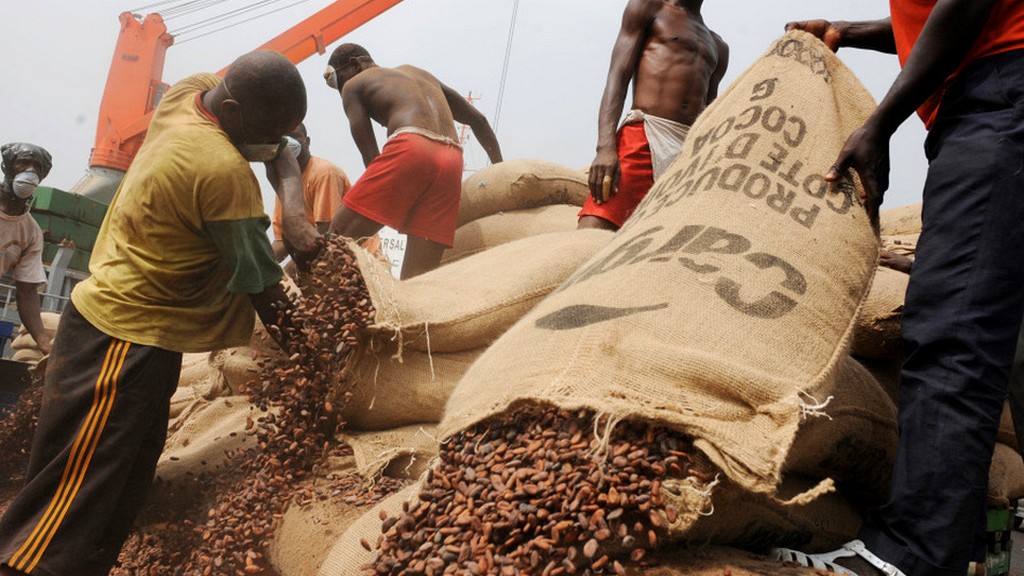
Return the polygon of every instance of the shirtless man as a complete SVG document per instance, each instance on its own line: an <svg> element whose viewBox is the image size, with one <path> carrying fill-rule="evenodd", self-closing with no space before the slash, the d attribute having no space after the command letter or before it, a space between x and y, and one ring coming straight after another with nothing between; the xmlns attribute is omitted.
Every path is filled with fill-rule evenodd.
<svg viewBox="0 0 1024 576"><path fill-rule="evenodd" d="M328 85L340 92L353 136L367 169L342 200L342 207L334 214L329 231L354 239L371 236L387 225L409 236L401 276L404 280L437 267L445 249L453 245L462 180L462 151L455 128L455 121L469 125L494 164L503 161L498 142L486 118L461 95L424 70L409 65L387 68L378 66L362 46L344 43L332 52L325 75ZM370 120L386 127L389 139L379 151ZM297 260L301 266L304 259L300 251ZM285 202L286 224L289 205Z"/></svg>
<svg viewBox="0 0 1024 576"><path fill-rule="evenodd" d="M624 12L620 31L613 49L608 77L600 106L597 153L589 172L590 195L579 215L578 227L617 230L631 214L655 181L678 155L689 126L715 97L728 63L728 45L705 25L699 12L703 0L629 0ZM633 107L616 134L616 125L621 115L629 82L633 80Z"/></svg>

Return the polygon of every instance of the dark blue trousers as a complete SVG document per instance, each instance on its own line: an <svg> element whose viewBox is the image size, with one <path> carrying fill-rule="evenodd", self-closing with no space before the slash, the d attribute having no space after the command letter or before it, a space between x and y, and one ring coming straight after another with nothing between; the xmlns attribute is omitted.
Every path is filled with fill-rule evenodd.
<svg viewBox="0 0 1024 576"><path fill-rule="evenodd" d="M983 533L989 468L1024 304L1024 49L985 58L971 65L948 91L925 144L929 165L923 198L923 226L903 312L903 336L906 356L899 389L899 444L889 503L869 514L860 536L870 550L911 576L962 576L977 553L977 536Z"/></svg>

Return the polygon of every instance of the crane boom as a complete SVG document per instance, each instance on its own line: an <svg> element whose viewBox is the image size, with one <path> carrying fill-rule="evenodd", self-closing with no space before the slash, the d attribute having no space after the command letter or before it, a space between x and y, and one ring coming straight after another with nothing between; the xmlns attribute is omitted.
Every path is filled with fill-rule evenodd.
<svg viewBox="0 0 1024 576"><path fill-rule="evenodd" d="M315 53L324 54L328 45L402 1L403 0L348 0L334 3L325 8L260 46L259 49L266 49L278 51L297 64Z"/></svg>
<svg viewBox="0 0 1024 576"><path fill-rule="evenodd" d="M110 201L121 179L141 145L156 106L168 86L161 81L166 49L174 43L159 14L149 14L143 19L126 11L120 15L121 28L100 107L95 143L90 155L89 168L84 177L72 187L72 191L106 203ZM403 0L337 0L258 47L278 51L296 64L315 54L324 54L328 45L394 6ZM223 76L226 66L217 73Z"/></svg>

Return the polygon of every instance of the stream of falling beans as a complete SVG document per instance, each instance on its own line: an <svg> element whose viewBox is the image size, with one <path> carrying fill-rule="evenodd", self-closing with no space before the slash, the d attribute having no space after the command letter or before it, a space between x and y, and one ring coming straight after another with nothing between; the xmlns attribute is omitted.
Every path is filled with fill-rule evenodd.
<svg viewBox="0 0 1024 576"><path fill-rule="evenodd" d="M293 302L290 326L283 335L289 345L284 354L263 360L261 379L250 383L248 391L254 414L246 422L246 430L256 441L230 454L226 465L195 477L195 484L182 489L197 491L201 496L192 495L193 506L173 520L136 534L121 556L121 565L111 574L115 576L180 575L236 575L272 573L264 551L288 505L306 505L315 499L330 498L359 506L369 506L405 486L406 482L384 478L371 482L352 474L322 478L318 469L327 457L346 454L347 447L333 440L344 424L331 400L346 386L343 374L350 352L358 345L375 312L352 252L341 237L326 238L320 255L299 282L303 294ZM350 393L339 394L343 403Z"/></svg>

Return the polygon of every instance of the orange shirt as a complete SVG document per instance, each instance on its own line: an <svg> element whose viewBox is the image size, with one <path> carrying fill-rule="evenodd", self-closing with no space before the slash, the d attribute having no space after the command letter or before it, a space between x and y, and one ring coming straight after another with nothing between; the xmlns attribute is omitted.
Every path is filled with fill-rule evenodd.
<svg viewBox="0 0 1024 576"><path fill-rule="evenodd" d="M982 32L959 67L946 81L943 88L938 91L918 109L919 116L924 120L927 127L931 126L945 90L960 71L973 62L981 58L1012 50L1024 48L1024 7L1016 0L998 0L995 5ZM898 55L901 65L905 64L908 57L937 1L938 0L890 0L890 7L893 32Z"/></svg>
<svg viewBox="0 0 1024 576"><path fill-rule="evenodd" d="M341 168L326 160L311 155L309 160L300 180L303 188L306 213L309 222L315 226L317 222L330 222L341 204L341 198L351 186L349 179ZM273 229L275 239L280 240L282 236L282 208L279 198L275 202L273 218Z"/></svg>

